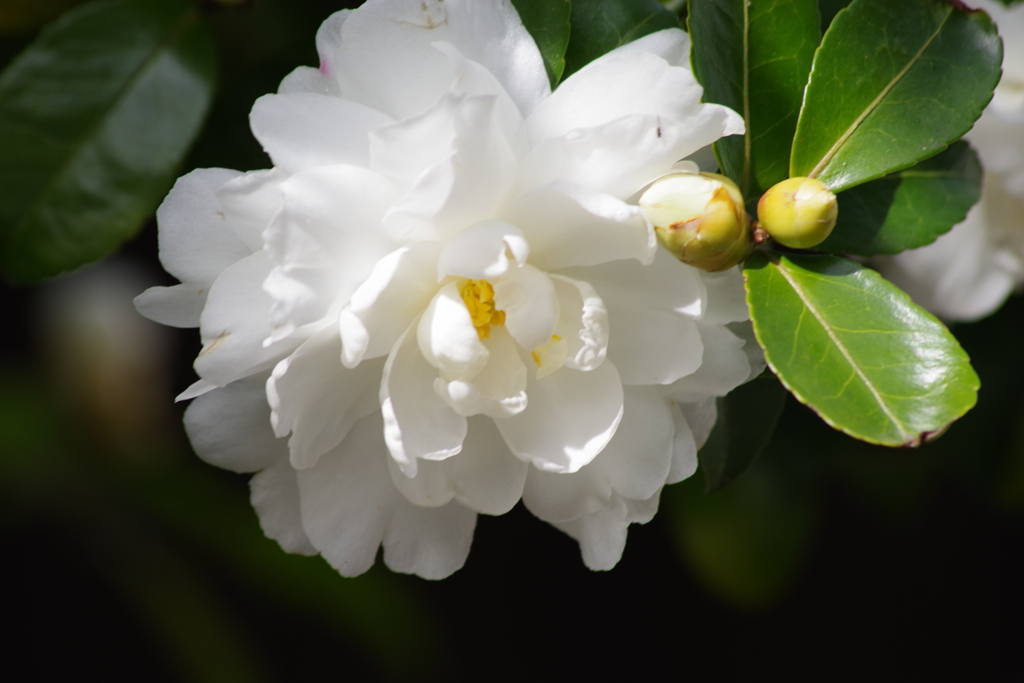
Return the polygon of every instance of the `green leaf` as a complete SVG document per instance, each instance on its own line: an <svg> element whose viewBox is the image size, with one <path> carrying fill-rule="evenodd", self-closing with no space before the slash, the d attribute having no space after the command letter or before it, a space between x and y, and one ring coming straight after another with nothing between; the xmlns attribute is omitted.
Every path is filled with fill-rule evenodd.
<svg viewBox="0 0 1024 683"><path fill-rule="evenodd" d="M772 370L796 398L816 411L828 424L858 439L887 446L916 446L937 436L975 404L979 382L966 354L949 331L933 316L914 304L906 294L866 267L844 259L820 255L786 255L759 251L746 262L744 272L749 306L756 335Z"/></svg>
<svg viewBox="0 0 1024 683"><path fill-rule="evenodd" d="M969 130L987 104L1000 77L1002 47L995 26L984 12L960 9L961 5L933 0L857 0L835 17L815 57L792 150L790 176L816 177L837 192L906 167L936 154Z"/></svg>
<svg viewBox="0 0 1024 683"><path fill-rule="evenodd" d="M571 35L565 57L566 64L563 79L568 77L593 60L610 51L627 43L660 30L679 27L678 18L655 0L571 0Z"/></svg>
<svg viewBox="0 0 1024 683"><path fill-rule="evenodd" d="M524 26L536 42L544 61L551 87L555 87L561 78L566 66L565 56L570 38L570 20L571 8L569 0L513 0L513 4L519 14Z"/></svg>
<svg viewBox="0 0 1024 683"><path fill-rule="evenodd" d="M723 172L737 183L748 200L756 200L767 188L788 177L789 156L806 83L820 35L816 0L690 0L688 24L693 42L691 58L695 74L705 89L705 101L722 104L741 114L748 125L745 136L729 136L716 143L715 151Z"/></svg>
<svg viewBox="0 0 1024 683"><path fill-rule="evenodd" d="M768 374L736 388L725 397L717 399L718 419L707 441L698 453L700 466L704 474L705 492L709 493L730 484L751 465L770 440L785 404L786 391L776 379Z"/></svg>
<svg viewBox="0 0 1024 683"><path fill-rule="evenodd" d="M138 231L170 187L178 166L203 121L211 99L215 66L213 42L194 5L183 0L116 0L83 5L48 27L0 76L0 250L0 267L12 280L29 281L55 275L104 256Z"/></svg>
<svg viewBox="0 0 1024 683"><path fill-rule="evenodd" d="M897 253L929 244L963 220L969 210L981 197L982 169L976 154L965 141L958 141L941 153L910 168L858 186L838 195L839 219L833 232L816 250L867 256Z"/></svg>

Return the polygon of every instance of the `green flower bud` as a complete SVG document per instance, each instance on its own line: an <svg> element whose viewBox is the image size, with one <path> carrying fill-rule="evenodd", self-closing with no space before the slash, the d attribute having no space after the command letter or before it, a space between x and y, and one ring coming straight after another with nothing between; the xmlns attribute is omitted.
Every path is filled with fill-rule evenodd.
<svg viewBox="0 0 1024 683"><path fill-rule="evenodd" d="M771 237L787 247L802 249L817 246L828 237L836 223L838 208L835 194L824 184L816 179L797 177L780 182L768 190L758 202L758 222Z"/></svg>
<svg viewBox="0 0 1024 683"><path fill-rule="evenodd" d="M660 244L683 262L709 272L725 270L745 260L752 253L754 246L750 224L739 189L729 178L713 173L678 173L659 179L640 198L639 205L654 227Z"/></svg>

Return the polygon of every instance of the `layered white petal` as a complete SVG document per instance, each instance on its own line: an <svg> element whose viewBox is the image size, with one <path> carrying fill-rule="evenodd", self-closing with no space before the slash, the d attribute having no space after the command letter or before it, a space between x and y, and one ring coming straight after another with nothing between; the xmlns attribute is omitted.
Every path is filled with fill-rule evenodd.
<svg viewBox="0 0 1024 683"><path fill-rule="evenodd" d="M458 233L445 244L438 261L438 279L449 275L473 279L487 279L499 277L507 272L511 261L519 268L524 265L530 252L530 247L521 230L513 225L494 220L480 222Z"/></svg>
<svg viewBox="0 0 1024 683"><path fill-rule="evenodd" d="M509 447L516 456L546 472L576 472L593 460L610 441L621 421L623 409L623 386L612 362L606 361L595 369L585 372L565 368L537 380L535 368L531 368L527 392L529 401L525 410L514 416L497 421L498 428Z"/></svg>
<svg viewBox="0 0 1024 683"><path fill-rule="evenodd" d="M618 261L592 268L568 269L565 273L593 285L607 306L610 327L608 357L616 364L624 384L667 384L695 372L701 365L704 347L696 321L703 313L705 296L704 286L696 270L671 258L665 251L659 251L651 266L643 266L634 261Z"/></svg>
<svg viewBox="0 0 1024 683"><path fill-rule="evenodd" d="M681 404L675 401L671 401L671 413L674 425L671 466L665 484L672 484L686 479L695 474L698 466L697 451L702 446L714 425L717 415L715 399L711 398L702 402Z"/></svg>
<svg viewBox="0 0 1024 683"><path fill-rule="evenodd" d="M552 95L541 103L527 119L528 132L533 143L584 128L592 128L632 115L655 115L669 122L685 122L689 128L688 135L693 142L684 157L723 135L743 133L743 119L730 109L716 105L702 104L703 90L689 69L671 66L662 57L634 49L611 52L592 62L562 83Z"/></svg>
<svg viewBox="0 0 1024 683"><path fill-rule="evenodd" d="M416 325L415 340L425 363L438 369L448 378L472 379L485 365L489 357L489 350L482 342L461 294L458 283L453 281L443 286L433 298Z"/></svg>
<svg viewBox="0 0 1024 683"><path fill-rule="evenodd" d="M560 181L554 182L520 196L509 207L504 215L509 222L519 227L531 247L531 264L542 270L554 270L574 266L588 266L630 257L646 264L653 260L657 247L656 235L637 206L630 206L613 197Z"/></svg>
<svg viewBox="0 0 1024 683"><path fill-rule="evenodd" d="M645 523L652 519L657 510L660 494L643 501L624 499L615 494L611 504L594 513L554 525L579 542L584 563L590 570L603 571L611 569L620 561L626 542L628 525L632 523Z"/></svg>
<svg viewBox="0 0 1024 683"><path fill-rule="evenodd" d="M266 536L277 541L286 552L308 555L316 555L317 551L306 534L302 524L300 495L296 472L286 458L280 458L272 465L254 475L250 481L250 500L260 519L260 525Z"/></svg>
<svg viewBox="0 0 1024 683"><path fill-rule="evenodd" d="M239 239L253 252L262 250L264 246L263 235L272 220L282 208L281 183L289 177L289 173L276 168L246 173L226 183L215 192L228 225Z"/></svg>
<svg viewBox="0 0 1024 683"><path fill-rule="evenodd" d="M313 466L319 457L342 441L354 422L379 408L378 399L384 360L367 361L351 369L341 364L341 340L337 329L333 325L316 334L275 367L267 383L267 398L272 411L271 421L278 438L291 434L289 441L290 461L294 468L301 469Z"/></svg>
<svg viewBox="0 0 1024 683"><path fill-rule="evenodd" d="M269 348L264 347L263 341L272 333L269 316L272 300L261 288L273 266L263 252L257 252L227 268L212 286L207 304L201 316L200 328L203 348L193 365L197 372L204 379L220 386L270 368L300 344L300 339L287 340Z"/></svg>
<svg viewBox="0 0 1024 683"><path fill-rule="evenodd" d="M703 348L701 364L694 372L673 382L668 389L672 396L684 401L696 401L708 396L724 396L734 388L750 379L752 370L745 347L746 342L724 326L714 325L706 325L701 321L697 323Z"/></svg>
<svg viewBox="0 0 1024 683"><path fill-rule="evenodd" d="M400 180L415 176L409 189L385 217L384 228L395 240L428 239L446 239L470 225L493 217L508 200L518 160L501 131L495 110L497 96L461 96L445 95L435 107L422 116L378 129L371 142L372 168ZM421 149L419 154L410 151ZM425 144L423 140L436 141Z"/></svg>
<svg viewBox="0 0 1024 683"><path fill-rule="evenodd" d="M169 287L151 287L135 298L133 303L140 314L156 322L173 327L188 328L199 326L201 313L206 302L208 292L205 288L194 285L181 284Z"/></svg>
<svg viewBox="0 0 1024 683"><path fill-rule="evenodd" d="M393 2L368 2L336 27L341 38L332 49L320 55L329 62L331 73L337 78L344 96L385 112L397 119L406 117L430 106L451 84L454 74L449 60L432 45L437 42L447 42L468 58L482 65L493 74L525 115L550 93L550 89L540 53L508 0L481 2L474 0L397 0ZM318 49L328 47L318 39Z"/></svg>
<svg viewBox="0 0 1024 683"><path fill-rule="evenodd" d="M380 438L382 423L378 412L356 423L340 445L323 456L315 467L297 471L303 526L310 540L324 558L344 576L355 576L364 572L372 565L378 549L383 543L385 561L393 570L418 574L426 578L443 578L461 567L467 556L475 523L475 513L455 503L432 509L415 506L404 499L392 483L387 464L388 453Z"/></svg>
<svg viewBox="0 0 1024 683"><path fill-rule="evenodd" d="M415 476L420 458L438 460L460 453L467 429L466 418L455 413L435 391L434 382L437 377L437 369L425 360L416 341L416 323L412 324L396 344L385 364L380 393L380 398L384 421L384 439L392 456L407 476Z"/></svg>
<svg viewBox="0 0 1024 683"><path fill-rule="evenodd" d="M602 363L606 357L609 335L608 314L604 302L589 283L564 276L554 274L550 276L558 298L560 315L555 334L567 343L565 366L573 369L587 371L592 370Z"/></svg>
<svg viewBox="0 0 1024 683"><path fill-rule="evenodd" d="M416 505L427 507L439 507L454 499L467 508L486 514L499 515L507 512L520 500L527 474L528 465L513 456L501 440L493 421L482 417L470 419L469 430L462 453L442 461L425 461L421 463L415 477L408 477L391 461L390 470L393 482L406 499Z"/></svg>
<svg viewBox="0 0 1024 683"><path fill-rule="evenodd" d="M488 352L488 360L485 366L470 379L456 379L448 381L441 377L435 379L435 391L459 415L469 416L481 414L497 419L508 417L522 412L528 404L527 385L527 369L520 357L516 344L504 328L497 327L491 330L491 336L482 342Z"/></svg>
<svg viewBox="0 0 1024 683"><path fill-rule="evenodd" d="M208 289L216 279L227 267L249 255L253 251L244 245L228 226L217 195L217 190L230 181L241 176L240 172L222 169L198 169L178 179L168 196L157 210L160 261L166 270L182 282Z"/></svg>
<svg viewBox="0 0 1024 683"><path fill-rule="evenodd" d="M354 367L365 358L374 358L388 354L395 343L418 315L427 307L437 291L437 263L441 245L436 242L416 242L399 249L379 260L367 278L355 291L339 315L339 328L343 345L342 360L347 367Z"/></svg>
<svg viewBox="0 0 1024 683"><path fill-rule="evenodd" d="M240 381L208 392L192 401L185 413L184 424L194 450L199 457L210 464L237 472L252 472L269 467L279 461L288 461L287 443L275 438L270 422L270 409L267 403L263 382Z"/></svg>
<svg viewBox="0 0 1024 683"><path fill-rule="evenodd" d="M527 264L510 271L494 284L494 306L505 313L505 326L509 333L523 349L529 351L550 341L560 320L559 300L550 277L531 265Z"/></svg>
<svg viewBox="0 0 1024 683"><path fill-rule="evenodd" d="M276 267L263 286L275 301L270 315L274 328L273 341L286 337L300 326L316 321L325 315L332 305L343 305L355 290L367 277L378 260L393 250L394 246L379 230L380 221L395 195L391 183L377 173L352 166L328 166L300 172L282 183L283 207L265 232L266 248Z"/></svg>
<svg viewBox="0 0 1024 683"><path fill-rule="evenodd" d="M277 167L293 173L318 166L341 165L353 165L366 168L370 163L369 136L372 130L391 121L385 114L356 103L338 97L305 92L289 93L263 96L256 101L250 114L250 123L252 132Z"/></svg>

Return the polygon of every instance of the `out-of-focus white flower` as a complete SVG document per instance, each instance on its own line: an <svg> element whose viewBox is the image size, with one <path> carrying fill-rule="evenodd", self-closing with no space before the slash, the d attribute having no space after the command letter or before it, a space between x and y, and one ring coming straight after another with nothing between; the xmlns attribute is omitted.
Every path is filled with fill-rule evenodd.
<svg viewBox="0 0 1024 683"><path fill-rule="evenodd" d="M714 400L764 367L751 337L739 273L701 274L658 250L653 229L631 198L677 161L722 136L742 132L742 119L724 107L699 103L702 91L687 66L689 39L680 29L657 32L599 58L551 92L539 51L508 0L376 0L328 18L317 36L321 68L299 68L252 108L251 128L274 162L274 169L244 174L220 169L198 170L180 179L158 212L161 261L183 284L148 290L136 300L141 312L168 325L199 326L204 346L194 365L201 379L182 396L195 399L185 417L195 451L210 463L238 471L254 471L251 496L265 532L290 552L320 553L345 576L368 570L380 545L391 569L437 579L461 567L468 553L477 513L503 514L521 499L533 513L576 538L590 567L611 568L621 556L628 524L652 518L662 486L693 474L696 448L714 422Z"/></svg>
<svg viewBox="0 0 1024 683"><path fill-rule="evenodd" d="M950 321L972 321L993 313L1016 287L1024 283L1024 4L1008 9L995 0L975 0L972 4L986 11L998 25L1004 48L1002 77L991 102L966 138L978 152L985 171L982 197L963 222L928 246L889 257L879 257L872 262L886 277L909 293L916 302L940 316Z"/></svg>

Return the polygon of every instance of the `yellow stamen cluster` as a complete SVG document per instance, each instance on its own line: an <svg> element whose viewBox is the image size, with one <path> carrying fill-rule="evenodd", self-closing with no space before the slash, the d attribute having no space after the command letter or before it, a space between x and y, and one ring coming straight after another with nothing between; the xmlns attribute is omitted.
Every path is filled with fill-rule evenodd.
<svg viewBox="0 0 1024 683"><path fill-rule="evenodd" d="M493 287L487 280L474 280L466 279L461 282L459 288L460 294L470 314L471 319L480 339L489 339L491 331L491 325L503 325L505 321L505 313L495 308Z"/></svg>

